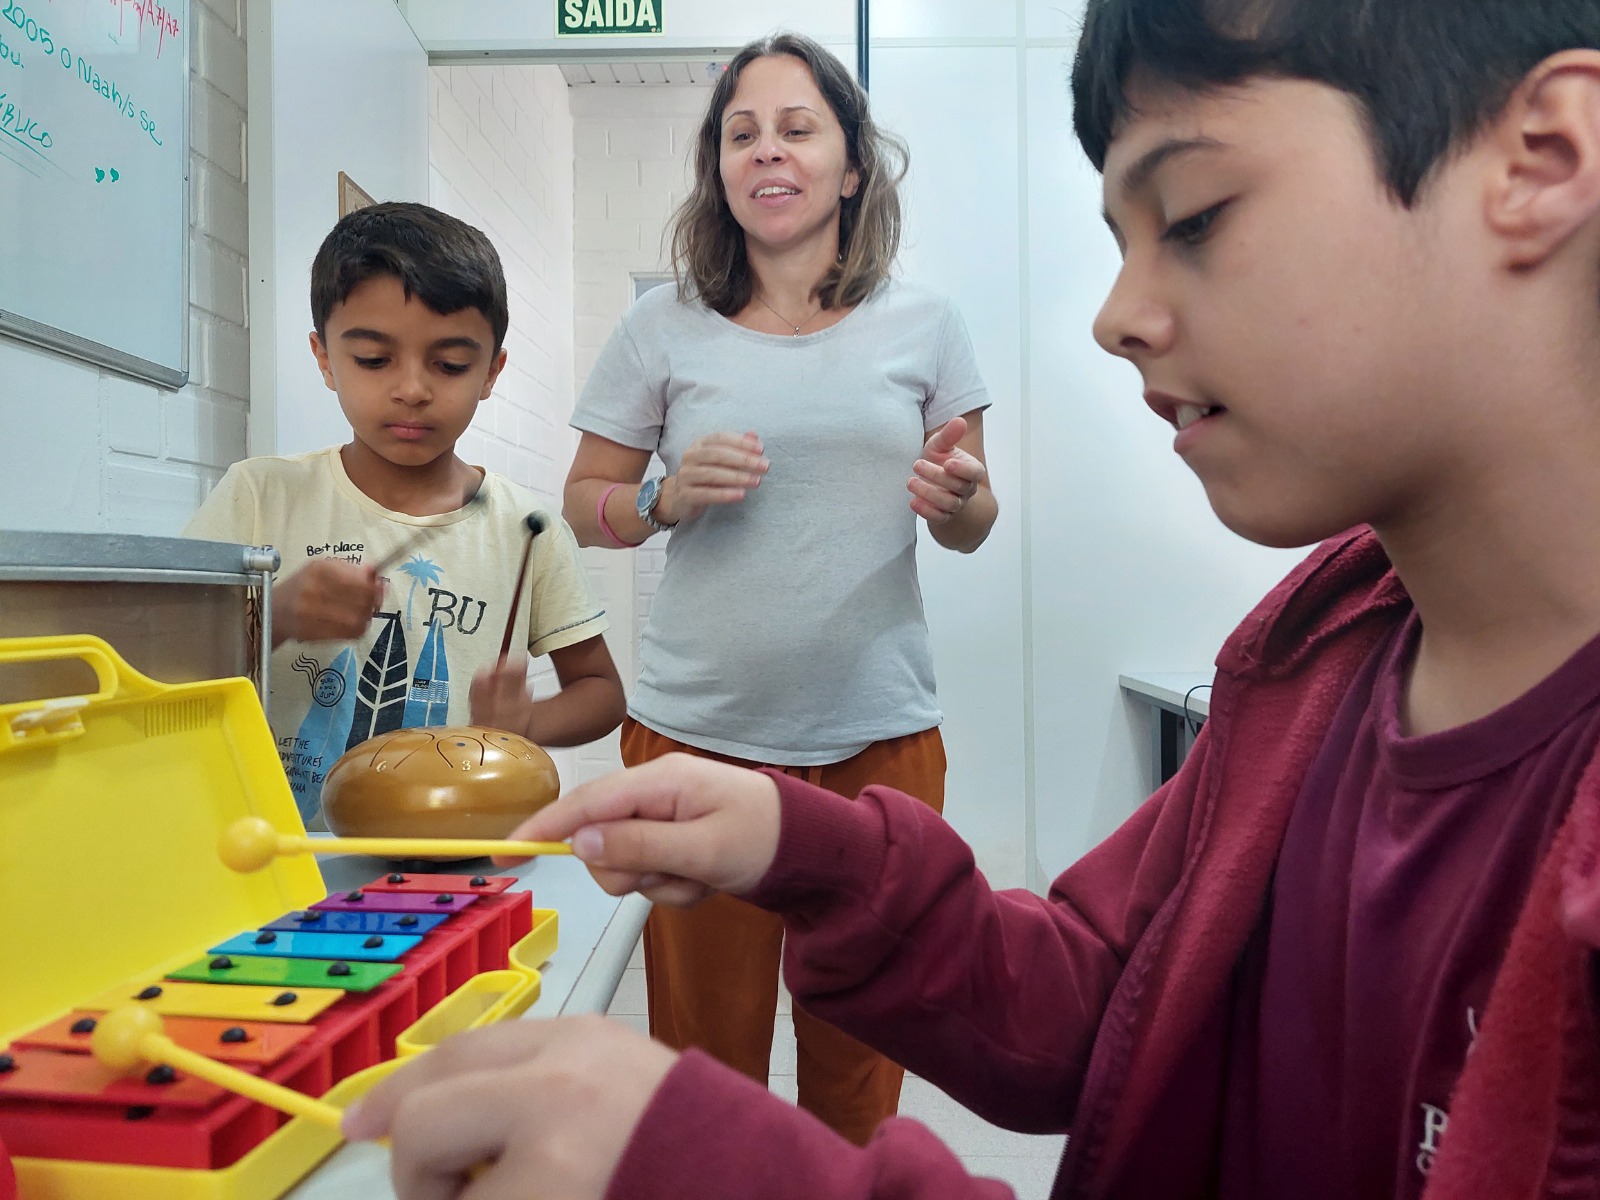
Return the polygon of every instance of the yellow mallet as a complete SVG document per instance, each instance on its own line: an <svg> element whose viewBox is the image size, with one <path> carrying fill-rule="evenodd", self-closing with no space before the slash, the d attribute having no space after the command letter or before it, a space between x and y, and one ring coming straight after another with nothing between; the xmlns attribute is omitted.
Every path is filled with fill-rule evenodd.
<svg viewBox="0 0 1600 1200"><path fill-rule="evenodd" d="M160 1015L147 1007L125 1006L106 1013L99 1019L91 1039L91 1051L100 1062L120 1073L130 1073L147 1064L166 1064L260 1103L340 1132L344 1111L338 1107L216 1061L180 1046L164 1034ZM486 1162L468 1171L469 1178L476 1179L493 1165ZM379 1145L390 1147L389 1137L377 1139Z"/></svg>
<svg viewBox="0 0 1600 1200"><path fill-rule="evenodd" d="M100 1062L120 1073L129 1073L146 1064L166 1064L270 1107L301 1117L338 1131L344 1111L335 1106L209 1058L181 1046L165 1035L160 1016L150 1008L127 1006L110 1011L99 1019L91 1038L91 1051Z"/></svg>
<svg viewBox="0 0 1600 1200"><path fill-rule="evenodd" d="M218 848L222 863L238 873L250 873L260 870L278 856L300 854L360 854L391 858L468 858L485 856L530 857L538 855L571 855L571 847L563 842L542 842L477 839L365 838L309 838L303 835L283 834L262 817L244 817L233 822L223 831Z"/></svg>

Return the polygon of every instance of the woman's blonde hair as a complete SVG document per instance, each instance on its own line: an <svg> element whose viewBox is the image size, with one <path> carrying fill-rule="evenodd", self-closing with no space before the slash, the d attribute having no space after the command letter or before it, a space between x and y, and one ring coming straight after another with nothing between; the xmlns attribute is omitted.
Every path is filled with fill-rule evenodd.
<svg viewBox="0 0 1600 1200"><path fill-rule="evenodd" d="M873 124L865 92L833 54L802 34L778 33L747 44L732 59L713 92L696 139L694 188L671 219L671 255L680 298L693 296L721 315L732 316L747 306L753 297L754 282L747 258L744 233L729 209L720 175L722 115L733 98L743 67L760 58L787 54L804 62L844 132L849 165L859 173L860 183L854 195L841 201L839 259L819 285L818 298L824 308L848 307L863 301L888 277L898 250L902 219L897 187L906 174L908 158L904 141Z"/></svg>

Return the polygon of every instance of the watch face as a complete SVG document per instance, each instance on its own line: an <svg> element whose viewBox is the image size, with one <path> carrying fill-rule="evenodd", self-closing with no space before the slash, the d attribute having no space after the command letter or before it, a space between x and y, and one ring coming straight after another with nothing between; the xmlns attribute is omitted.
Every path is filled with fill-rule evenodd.
<svg viewBox="0 0 1600 1200"><path fill-rule="evenodd" d="M646 480L641 486L637 499L637 511L640 517L647 520L656 502L662 481L658 477Z"/></svg>

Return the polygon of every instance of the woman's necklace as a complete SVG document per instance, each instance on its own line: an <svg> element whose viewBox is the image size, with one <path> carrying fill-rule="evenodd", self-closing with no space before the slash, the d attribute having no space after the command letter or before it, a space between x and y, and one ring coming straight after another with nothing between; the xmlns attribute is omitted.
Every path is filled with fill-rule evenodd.
<svg viewBox="0 0 1600 1200"><path fill-rule="evenodd" d="M773 307L761 297L757 295L755 299L776 316L786 325L790 326L792 330L791 336L800 336L803 328L818 316L824 309L820 304L816 311L799 324L794 323Z"/></svg>

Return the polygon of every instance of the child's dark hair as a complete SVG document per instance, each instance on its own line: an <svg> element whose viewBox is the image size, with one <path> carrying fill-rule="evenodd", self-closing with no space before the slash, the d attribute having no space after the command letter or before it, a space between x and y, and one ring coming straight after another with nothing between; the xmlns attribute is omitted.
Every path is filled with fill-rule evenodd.
<svg viewBox="0 0 1600 1200"><path fill-rule="evenodd" d="M1257 76L1318 81L1353 96L1366 118L1380 172L1396 199L1410 207L1431 171L1497 116L1526 75L1541 61L1563 50L1600 47L1600 0L1090 0L1072 75L1076 133L1091 161L1101 170L1118 123L1130 113L1127 86L1134 70L1195 91L1240 83Z"/></svg>
<svg viewBox="0 0 1600 1200"><path fill-rule="evenodd" d="M493 329L495 353L502 345L509 325L507 290L501 261L491 242L480 230L430 206L411 202L384 202L359 209L340 219L321 244L311 270L311 306L314 328L323 337L330 312L365 281L389 275L399 280L408 299L415 296L432 310L445 316L471 307L480 310Z"/></svg>

